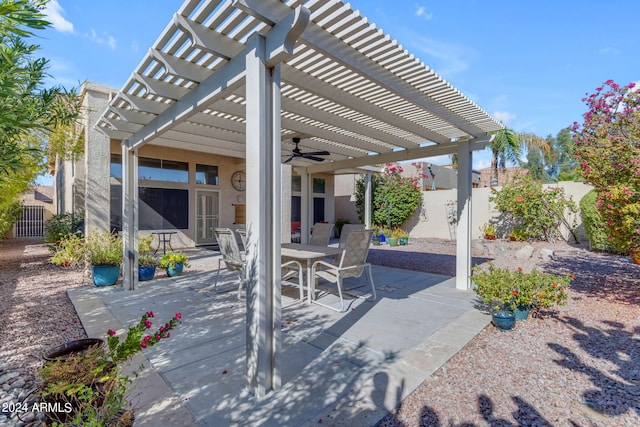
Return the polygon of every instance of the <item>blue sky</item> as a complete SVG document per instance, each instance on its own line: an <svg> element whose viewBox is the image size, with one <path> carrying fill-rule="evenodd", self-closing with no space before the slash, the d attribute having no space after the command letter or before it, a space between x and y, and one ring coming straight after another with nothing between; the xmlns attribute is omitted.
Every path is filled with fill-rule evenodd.
<svg viewBox="0 0 640 427"><path fill-rule="evenodd" d="M352 6L488 112L518 132L532 132L540 136L553 135L575 121L580 121L585 109L582 98L609 78L623 85L640 79L640 35L630 18L639 10L636 0L570 0L566 1L460 0L443 1L405 0L351 0ZM40 55L50 59L51 82L71 87L87 80L120 88L181 5L182 0L118 0L98 1L76 0L51 0L48 11L53 27L39 33ZM489 156L487 151L474 154L474 167L480 168L488 166Z"/></svg>

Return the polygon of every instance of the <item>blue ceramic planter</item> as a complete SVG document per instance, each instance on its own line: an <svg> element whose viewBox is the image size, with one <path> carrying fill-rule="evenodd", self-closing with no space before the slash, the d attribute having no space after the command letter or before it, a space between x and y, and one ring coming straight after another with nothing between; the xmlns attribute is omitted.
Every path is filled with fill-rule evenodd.
<svg viewBox="0 0 640 427"><path fill-rule="evenodd" d="M520 321L525 320L528 318L530 310L530 306L519 306L513 310L515 317L516 321Z"/></svg>
<svg viewBox="0 0 640 427"><path fill-rule="evenodd" d="M109 286L113 285L118 281L120 274L120 265L114 266L92 266L92 271L93 283L97 286Z"/></svg>
<svg viewBox="0 0 640 427"><path fill-rule="evenodd" d="M182 263L177 263L176 262L175 267L168 266L167 269L167 275L170 277L176 276L181 274L185 265Z"/></svg>
<svg viewBox="0 0 640 427"><path fill-rule="evenodd" d="M497 310L492 313L492 320L495 326L504 331L510 330L514 328L516 323L515 315L513 311L505 310Z"/></svg>
<svg viewBox="0 0 640 427"><path fill-rule="evenodd" d="M147 281L153 279L155 274L156 268L156 266L151 265L153 266L141 266L138 268L139 276L139 281Z"/></svg>

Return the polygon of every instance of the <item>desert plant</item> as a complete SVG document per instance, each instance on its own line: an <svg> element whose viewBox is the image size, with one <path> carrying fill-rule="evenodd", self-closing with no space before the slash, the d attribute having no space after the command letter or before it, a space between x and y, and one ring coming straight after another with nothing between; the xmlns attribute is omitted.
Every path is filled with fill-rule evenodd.
<svg viewBox="0 0 640 427"><path fill-rule="evenodd" d="M342 228L345 224L350 224L350 221L347 219L342 218L338 218L335 222L334 227L336 234L337 237L340 237L341 232Z"/></svg>

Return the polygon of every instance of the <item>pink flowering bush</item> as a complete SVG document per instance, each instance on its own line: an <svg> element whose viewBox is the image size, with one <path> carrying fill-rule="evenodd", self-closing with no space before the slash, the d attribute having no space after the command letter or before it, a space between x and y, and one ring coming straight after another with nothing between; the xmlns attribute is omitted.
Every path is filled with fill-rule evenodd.
<svg viewBox="0 0 640 427"><path fill-rule="evenodd" d="M116 362L125 360L144 348L152 347L162 340L170 337L170 331L181 322L181 313L176 313L174 317L168 322L160 327L154 332L151 331L153 324L151 320L155 318L153 311L149 311L144 314L136 325L129 327L126 337L121 343L119 338L116 334L116 330L109 329L107 333L108 354L112 361Z"/></svg>
<svg viewBox="0 0 640 427"><path fill-rule="evenodd" d="M43 402L62 405L65 411L50 411L45 414L50 425L78 426L131 425L133 414L131 410L122 411L126 403L125 397L132 380L123 375L119 362L123 362L142 349L150 347L170 337L170 331L178 325L182 317L180 313L176 313L172 319L154 331L153 326L154 313L150 311L144 314L136 325L129 327L122 342L114 329L107 330L107 350L99 346L94 346L84 353L70 356L66 361L58 361L45 364L39 373L43 383L39 392Z"/></svg>
<svg viewBox="0 0 640 427"><path fill-rule="evenodd" d="M571 129L576 144L575 155L580 164L582 174L586 182L594 186L598 196L596 206L600 214L605 221L610 239L616 248L624 252L640 247L640 95L633 82L623 87L611 80L608 80L593 93L583 99L589 109L583 116L584 120L582 124L574 123Z"/></svg>
<svg viewBox="0 0 640 427"><path fill-rule="evenodd" d="M422 171L420 162L412 164L416 170L415 174L411 176L405 176L403 167L395 163L388 163L384 166L382 177L378 181L373 193L373 222L378 225L387 226L391 228L399 227L413 214L420 204L422 195L421 180L426 176Z"/></svg>

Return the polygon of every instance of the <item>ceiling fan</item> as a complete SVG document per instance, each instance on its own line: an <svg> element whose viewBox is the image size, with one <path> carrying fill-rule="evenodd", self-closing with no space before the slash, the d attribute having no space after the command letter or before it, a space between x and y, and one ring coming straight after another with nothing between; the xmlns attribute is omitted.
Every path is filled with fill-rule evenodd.
<svg viewBox="0 0 640 427"><path fill-rule="evenodd" d="M300 142L300 138L295 137L291 141L295 144L295 148L292 151L292 155L288 159L283 162L288 163L296 157L300 157L319 162L326 160L318 156L326 156L331 154L327 151L303 152L300 149L298 145Z"/></svg>

